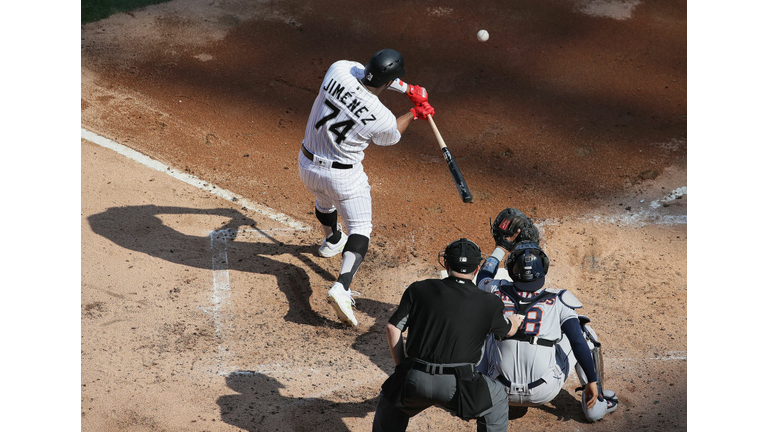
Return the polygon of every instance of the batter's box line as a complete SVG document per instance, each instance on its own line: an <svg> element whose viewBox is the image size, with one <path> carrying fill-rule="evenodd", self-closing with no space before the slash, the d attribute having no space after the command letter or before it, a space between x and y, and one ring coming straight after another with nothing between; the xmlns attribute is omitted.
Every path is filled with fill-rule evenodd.
<svg viewBox="0 0 768 432"><path fill-rule="evenodd" d="M614 358L604 357L605 362L622 362L629 361L627 362L650 361L687 361L687 351L671 351L664 354L650 357L626 357Z"/></svg>
<svg viewBox="0 0 768 432"><path fill-rule="evenodd" d="M267 238L274 242L278 241L274 238L280 234L293 232L296 230L291 228L257 229L239 228L237 229L226 229L211 231L209 235L212 260L212 290L210 307L199 307L203 311L213 317L215 328L215 335L219 341L216 370L218 375L226 375L238 369L233 366L229 366L234 353L228 348L229 335L234 323L234 315L231 302L231 289L228 260L228 241L243 237L256 238Z"/></svg>
<svg viewBox="0 0 768 432"><path fill-rule="evenodd" d="M307 231L312 229L296 219L250 200L240 195L204 181L197 177L170 167L141 153L107 138L98 135L81 127L81 137L93 143L112 150L140 164L157 171L165 173L176 179L214 195L236 203L245 209L249 210L285 225L295 230Z"/></svg>

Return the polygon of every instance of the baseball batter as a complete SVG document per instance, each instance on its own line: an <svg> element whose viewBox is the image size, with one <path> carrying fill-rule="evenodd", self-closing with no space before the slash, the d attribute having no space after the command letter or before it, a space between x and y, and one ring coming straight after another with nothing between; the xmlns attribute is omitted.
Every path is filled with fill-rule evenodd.
<svg viewBox="0 0 768 432"><path fill-rule="evenodd" d="M477 278L479 288L498 296L505 305L505 316L522 315L524 320L520 330L513 336L501 340L487 339L485 355L480 369L489 376L504 384L507 389L510 406L536 406L547 403L557 396L574 366L584 390L582 396L582 408L588 420L594 422L618 408L618 401L614 392L602 389L602 364L600 352L600 345L594 332L588 324L589 319L576 314L575 310L583 305L569 291L544 288L545 278L549 265L549 259L536 243L529 241L519 241L506 259L506 267L513 281L494 279L500 261L508 251L498 246L487 260Z"/></svg>
<svg viewBox="0 0 768 432"><path fill-rule="evenodd" d="M369 181L362 164L365 150L372 141L375 145L390 146L400 141L401 135L414 119L425 119L436 112L428 102L428 94L424 88L401 81L406 72L403 58L399 52L391 49L384 49L375 53L366 65L353 61L341 60L330 65L311 111L298 157L300 178L315 198L315 214L324 231L324 239L318 252L323 257L330 257L342 253L342 263L337 282L333 284L327 295L340 320L351 326L358 325L352 307L355 303L351 295L360 295L350 290L350 285L367 252L372 228L372 205ZM406 94L414 104L414 108L397 118L377 97L386 88ZM338 214L343 218L347 233L338 228Z"/></svg>

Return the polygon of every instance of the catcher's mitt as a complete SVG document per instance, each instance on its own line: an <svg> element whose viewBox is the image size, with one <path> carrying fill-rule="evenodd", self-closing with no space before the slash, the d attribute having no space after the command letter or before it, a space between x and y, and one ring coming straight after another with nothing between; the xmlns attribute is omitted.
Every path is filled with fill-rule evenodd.
<svg viewBox="0 0 768 432"><path fill-rule="evenodd" d="M514 245L521 241L531 241L539 244L539 234L538 230L531 220L522 212L514 208L510 207L500 212L497 216L495 220L491 222L491 232L495 241L496 245L510 251L514 249ZM518 229L520 229L519 235L511 242L507 237L513 236Z"/></svg>

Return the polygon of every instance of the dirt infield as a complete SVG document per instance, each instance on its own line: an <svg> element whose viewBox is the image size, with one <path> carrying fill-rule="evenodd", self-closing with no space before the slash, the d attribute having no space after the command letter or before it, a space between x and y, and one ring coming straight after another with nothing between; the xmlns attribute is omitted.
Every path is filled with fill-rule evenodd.
<svg viewBox="0 0 768 432"><path fill-rule="evenodd" d="M437 252L455 237L474 238L488 254L493 248L487 220L511 205L532 216L542 231L553 285L574 291L605 345L606 385L620 396L621 409L592 426L584 421L573 376L556 400L510 421L510 430L683 430L687 424L687 278L686 3L681 1L496 1L473 7L457 1L355 6L342 1L171 1L83 26L81 48L81 124L84 129L135 150L172 168L161 172L91 141L82 139L81 430L261 431L370 430L379 386L394 367L385 342L384 325L405 287L414 280L438 275ZM352 286L363 294L358 303L358 328L341 326L324 297L338 270L338 258L322 259L315 254L321 235L314 217L312 199L297 177L297 155L309 110L326 67L339 58L362 61L383 46L401 50L406 60L406 81L427 87L437 122L476 199L472 204L461 203L428 124L415 121L394 148L369 147L364 162L373 189L374 225L370 251ZM435 408L414 417L408 430L475 430L474 422L462 422ZM397 116L411 107L405 97L388 93L381 97ZM168 174L173 170L200 178L203 185L188 184ZM490 41L481 44L473 36L480 27L490 31ZM232 191L238 198L217 197L210 189Z"/></svg>

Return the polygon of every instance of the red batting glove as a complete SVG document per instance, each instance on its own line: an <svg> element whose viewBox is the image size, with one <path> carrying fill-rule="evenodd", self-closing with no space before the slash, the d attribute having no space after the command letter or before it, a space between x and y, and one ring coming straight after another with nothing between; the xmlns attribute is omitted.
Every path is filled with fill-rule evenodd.
<svg viewBox="0 0 768 432"><path fill-rule="evenodd" d="M418 105L410 110L414 116L413 120L419 119L426 120L428 115L430 116L434 116L435 112L434 108L427 102L425 102L419 105Z"/></svg>
<svg viewBox="0 0 768 432"><path fill-rule="evenodd" d="M414 105L418 106L424 103L428 102L428 94L425 88L415 85L410 84L407 93L407 95Z"/></svg>
<svg viewBox="0 0 768 432"><path fill-rule="evenodd" d="M435 114L435 109L427 102L425 102L420 105L424 113L425 118L428 114L430 116L434 116Z"/></svg>

